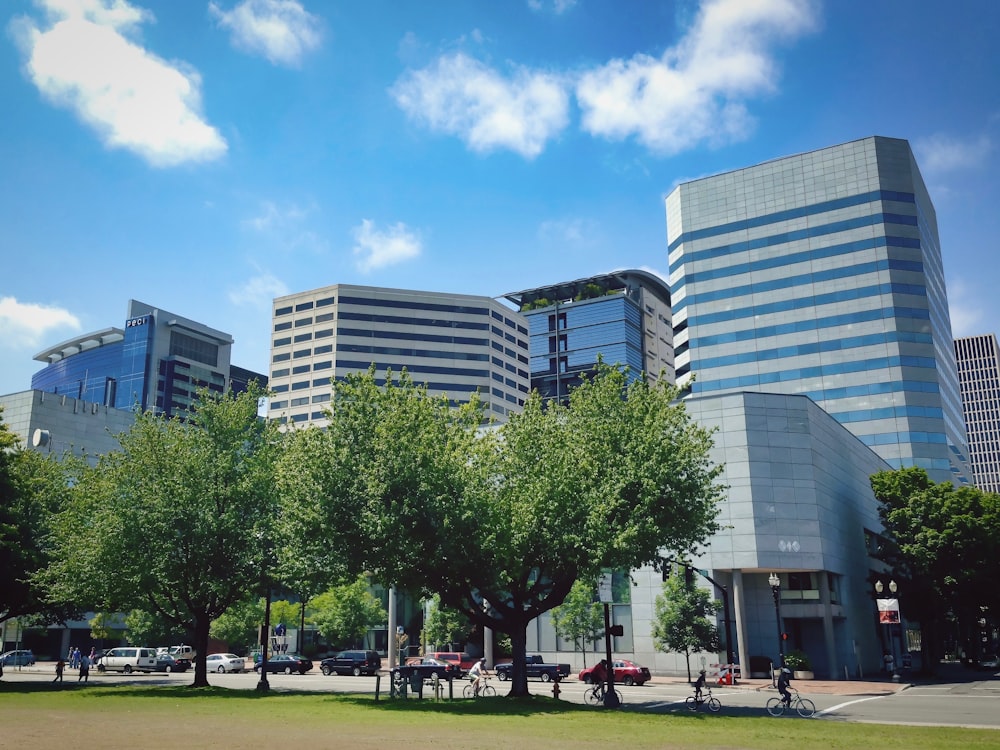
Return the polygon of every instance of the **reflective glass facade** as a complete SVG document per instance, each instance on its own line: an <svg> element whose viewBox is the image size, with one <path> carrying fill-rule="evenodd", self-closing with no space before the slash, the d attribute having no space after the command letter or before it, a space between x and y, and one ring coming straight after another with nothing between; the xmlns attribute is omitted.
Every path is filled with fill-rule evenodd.
<svg viewBox="0 0 1000 750"><path fill-rule="evenodd" d="M755 390L808 395L894 467L920 466L937 480L968 481L967 450L935 213L907 141L874 137L683 184L676 188L666 200L671 294L678 382L695 377L692 394Z"/></svg>
<svg viewBox="0 0 1000 750"><path fill-rule="evenodd" d="M606 364L628 367L632 378L645 373L649 379L656 380L661 376L673 382L673 356L669 293L663 280L645 271L627 270L508 294L504 296L518 307L529 321L531 340L531 389L539 391L542 397L564 399L585 373L592 371L600 356Z"/></svg>

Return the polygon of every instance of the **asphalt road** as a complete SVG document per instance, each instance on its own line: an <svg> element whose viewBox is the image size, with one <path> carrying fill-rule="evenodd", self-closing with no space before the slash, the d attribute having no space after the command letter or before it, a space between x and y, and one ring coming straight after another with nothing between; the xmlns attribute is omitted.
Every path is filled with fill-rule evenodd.
<svg viewBox="0 0 1000 750"><path fill-rule="evenodd" d="M817 712L815 719L784 715L774 721L801 721L812 720L917 725L965 726L1000 730L1000 678L985 676L981 679L926 685L914 685L895 693L875 695L844 695L808 692L807 683L800 682L797 687L816 704ZM624 702L622 710L660 713L687 712L684 701L691 690L681 682L655 682L642 686L618 686ZM268 675L270 689L375 694L377 677L325 676L315 671L305 675ZM714 687L713 694L722 702L722 713L730 715L760 716L768 698L777 694L774 690L735 687ZM141 685L191 684L192 672L177 674L101 674L91 671L90 684L127 683ZM255 673L229 674L209 674L209 683L220 688L255 690L261 677ZM53 665L43 663L29 669L5 668L3 681L51 681L54 673ZM560 683L560 699L581 703L587 686L574 680ZM553 683L531 682L528 687L533 694L551 696ZM77 685L77 673L66 670L65 687ZM383 699L388 699L388 678L382 677L378 685ZM492 680L500 696L509 689L509 683ZM453 690L456 697L460 696L465 681L454 681ZM424 700L434 699L428 684L424 690ZM443 697L448 698L448 684L442 683Z"/></svg>

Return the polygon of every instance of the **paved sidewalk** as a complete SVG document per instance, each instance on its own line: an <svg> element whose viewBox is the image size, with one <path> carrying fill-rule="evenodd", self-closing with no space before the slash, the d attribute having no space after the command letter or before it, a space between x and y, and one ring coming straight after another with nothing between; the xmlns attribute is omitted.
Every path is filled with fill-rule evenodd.
<svg viewBox="0 0 1000 750"><path fill-rule="evenodd" d="M791 686L805 694L812 693L842 695L886 695L898 692L913 684L902 679L898 682L894 682L889 679L864 680L829 680L813 679L811 680L792 680ZM752 679L740 680L733 686L718 686L722 688L754 692L776 691L771 681L764 679ZM684 678L654 677L651 684L673 684L686 685L690 683Z"/></svg>

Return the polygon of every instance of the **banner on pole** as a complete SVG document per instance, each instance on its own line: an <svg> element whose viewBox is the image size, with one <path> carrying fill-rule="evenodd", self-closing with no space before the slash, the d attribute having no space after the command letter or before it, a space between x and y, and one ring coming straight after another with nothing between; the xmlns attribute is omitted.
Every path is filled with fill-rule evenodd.
<svg viewBox="0 0 1000 750"><path fill-rule="evenodd" d="M878 604L879 618L879 623L899 623L900 619L898 599L894 598L881 598L877 600Z"/></svg>

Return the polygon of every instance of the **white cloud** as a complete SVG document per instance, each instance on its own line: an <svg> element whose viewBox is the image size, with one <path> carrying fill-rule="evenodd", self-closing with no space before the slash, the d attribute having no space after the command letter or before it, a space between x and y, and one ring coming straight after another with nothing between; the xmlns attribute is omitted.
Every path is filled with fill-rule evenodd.
<svg viewBox="0 0 1000 750"><path fill-rule="evenodd" d="M422 251L422 244L419 237L402 223L397 223L384 230L377 229L371 220L363 219L361 225L353 229L356 244L352 251L358 258L357 267L360 271L365 272L396 264L419 256Z"/></svg>
<svg viewBox="0 0 1000 750"><path fill-rule="evenodd" d="M541 240L547 243L556 243L568 245L580 245L592 239L597 231L597 224L592 220L581 218L545 220L539 226L538 235Z"/></svg>
<svg viewBox="0 0 1000 750"><path fill-rule="evenodd" d="M704 3L692 28L677 45L665 51L658 59L641 53L628 60L617 59L581 75L575 92L583 112L583 128L593 135L618 140L632 136L655 152L671 155L703 141L713 144L745 139L755 124L744 103L746 98L775 91L778 69L769 49L777 40L799 36L815 27L816 17L811 0L709 0Z"/></svg>
<svg viewBox="0 0 1000 750"><path fill-rule="evenodd" d="M141 23L153 20L152 14L121 0L37 0L51 25L43 29L27 18L18 19L11 27L26 56L25 73L43 95L53 103L70 110L99 135L107 147L131 150L158 168L211 160L222 156L228 148L224 139L201 115L200 75L182 63L168 63L127 38Z"/></svg>
<svg viewBox="0 0 1000 750"><path fill-rule="evenodd" d="M425 124L433 130L458 136L478 153L507 148L530 159L540 154L547 142L568 124L568 94L561 76L518 68L507 78L480 62L461 53L441 57L430 67L406 73L392 88L391 92L399 106L412 118Z"/></svg>
<svg viewBox="0 0 1000 750"><path fill-rule="evenodd" d="M307 216L307 211L294 204L289 204L285 206L279 206L271 201L262 201L260 214L246 220L243 224L257 231L265 231L285 228L299 223Z"/></svg>
<svg viewBox="0 0 1000 750"><path fill-rule="evenodd" d="M248 306L260 309L270 310L273 298L289 294L288 287L279 279L271 273L266 271L258 271L257 275L250 278L242 286L230 289L227 295L231 303L240 306Z"/></svg>
<svg viewBox="0 0 1000 750"><path fill-rule="evenodd" d="M550 11L556 15L560 15L574 7L578 0L527 0L528 7L535 12L541 12Z"/></svg>
<svg viewBox="0 0 1000 750"><path fill-rule="evenodd" d="M913 145L921 171L929 173L938 173L964 169L981 167L993 150L992 140L986 134L964 140L942 134L937 134L926 138L915 140Z"/></svg>
<svg viewBox="0 0 1000 750"><path fill-rule="evenodd" d="M242 222L243 227L265 236L275 243L282 250L288 252L302 250L314 253L324 253L328 248L327 242L308 225L309 219L315 210L315 205L302 206L295 203L280 204L269 200L261 201L259 212Z"/></svg>
<svg viewBox="0 0 1000 750"><path fill-rule="evenodd" d="M66 329L79 331L82 325L76 316L64 309L31 303L23 303L12 297L0 297L0 340L8 346L19 347L27 347L38 346L42 340L51 330Z"/></svg>
<svg viewBox="0 0 1000 750"><path fill-rule="evenodd" d="M984 334L983 299L985 295L978 294L976 289L961 278L947 280L947 286L952 334L954 338Z"/></svg>
<svg viewBox="0 0 1000 750"><path fill-rule="evenodd" d="M209 4L210 13L218 19L220 26L230 29L232 44L253 54L261 54L273 64L296 67L307 53L319 47L321 40L320 23L318 17L310 13L296 0L244 0L230 11L224 11L215 1Z"/></svg>

